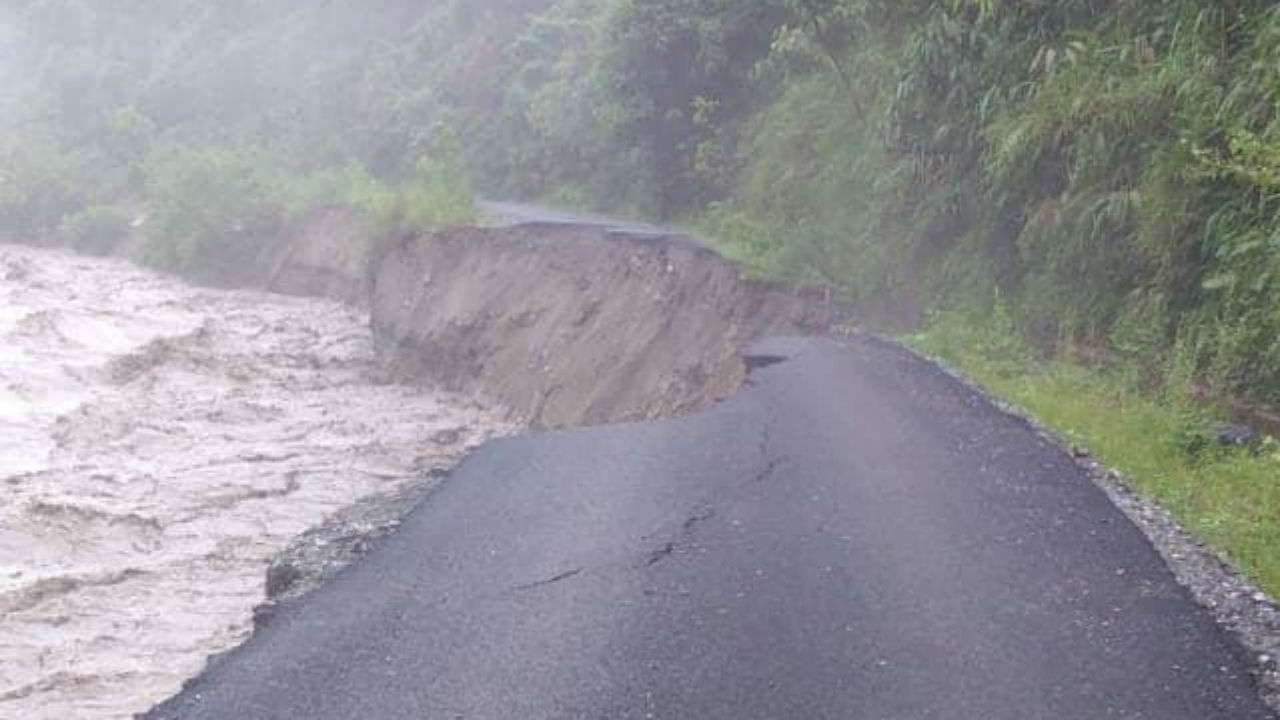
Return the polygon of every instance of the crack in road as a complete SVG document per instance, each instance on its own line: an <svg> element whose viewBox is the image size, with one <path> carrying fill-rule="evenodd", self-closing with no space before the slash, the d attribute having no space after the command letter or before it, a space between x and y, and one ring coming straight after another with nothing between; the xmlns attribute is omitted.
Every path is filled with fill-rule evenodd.
<svg viewBox="0 0 1280 720"><path fill-rule="evenodd" d="M752 372L761 369L786 362L789 358L785 356L777 355L757 354L755 355L744 355L743 359L747 367L748 372Z"/></svg>
<svg viewBox="0 0 1280 720"><path fill-rule="evenodd" d="M698 524L714 518L716 514L715 510L709 508L702 512L694 515L690 517L684 522L683 527L686 532L690 531Z"/></svg>
<svg viewBox="0 0 1280 720"><path fill-rule="evenodd" d="M579 567L559 574L549 578L526 584L517 586L513 589L517 592L524 592L552 585L575 577L585 572L587 568Z"/></svg>
<svg viewBox="0 0 1280 720"><path fill-rule="evenodd" d="M675 542L668 542L659 549L652 552L646 564L650 566L654 565L664 560L673 554L676 548Z"/></svg>
<svg viewBox="0 0 1280 720"><path fill-rule="evenodd" d="M651 551L645 565L652 566L672 556L675 552L689 537L700 523L708 521L716 516L716 511L711 508L706 508L690 516L682 523L679 537L664 544L655 550Z"/></svg>

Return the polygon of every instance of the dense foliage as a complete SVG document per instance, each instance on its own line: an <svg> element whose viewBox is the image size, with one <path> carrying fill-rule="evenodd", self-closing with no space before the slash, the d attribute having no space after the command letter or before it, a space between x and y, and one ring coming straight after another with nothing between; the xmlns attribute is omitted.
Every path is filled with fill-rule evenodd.
<svg viewBox="0 0 1280 720"><path fill-rule="evenodd" d="M422 227L470 220L474 208L455 136L442 124L444 103L420 81L428 59L443 55L414 45L433 33L413 31L394 43L408 28L428 27L447 10L424 11L414 2L288 4L253 0L211 3L167 0L25 0L0 6L0 226L4 235L36 239L55 236L89 251L106 251L139 232L139 260L210 280L259 261L286 221L316 205L345 204L361 210L373 225Z"/></svg>
<svg viewBox="0 0 1280 720"><path fill-rule="evenodd" d="M488 0L324 2L145 0L26 0L0 7L0 214L10 231L32 234L63 228L90 245L119 231L119 218L100 206L132 202L153 206L156 218L164 264L200 261L203 246L232 247L266 227L273 208L293 209L311 202L353 202L387 223L464 219L470 196L453 190L464 166L479 191L693 220L755 270L799 282L827 284L881 319L912 325L942 309L987 316L995 305L1042 351L1082 345L1128 359L1148 384L1173 379L1280 402L1280 97L1280 10L1264 0L755 0Z"/></svg>
<svg viewBox="0 0 1280 720"><path fill-rule="evenodd" d="M1133 362L1146 385L1172 379L1280 402L1280 237L1277 196L1280 185L1280 10L1261 0L1067 0L1051 3L999 0L787 0L749 4L701 0L603 2L577 41L597 45L548 64L559 71L541 87L580 82L591 121L568 120L579 166L559 166L565 175L524 189L537 195L579 183L605 192L583 200L693 217L734 254L764 273L830 285L884 320L912 325L935 311L960 308L984 317L997 302L1008 308L1015 326L1044 350L1083 346ZM538 135L530 145L573 154ZM592 180L602 167L610 179Z"/></svg>

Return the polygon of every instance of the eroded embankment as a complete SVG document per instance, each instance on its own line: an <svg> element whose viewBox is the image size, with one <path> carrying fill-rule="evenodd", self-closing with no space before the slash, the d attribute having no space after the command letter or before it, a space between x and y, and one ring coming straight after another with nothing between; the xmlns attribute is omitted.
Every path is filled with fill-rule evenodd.
<svg viewBox="0 0 1280 720"><path fill-rule="evenodd" d="M644 420L691 412L732 394L743 382L747 369L738 351L745 342L763 335L805 334L826 329L830 321L830 305L820 296L794 293L743 279L739 269L686 239L630 236L600 228L557 225L526 225L507 228L469 228L400 239L376 254L370 286L372 321L384 354L401 372L461 392L479 394L510 410L513 418L540 427L561 427Z"/></svg>
<svg viewBox="0 0 1280 720"><path fill-rule="evenodd" d="M241 279L248 285L263 285L271 291L291 295L328 298L354 306L367 307L370 289L369 258L372 245L369 231L353 212L343 208L323 208L312 213L291 230L283 240L270 250L260 268Z"/></svg>
<svg viewBox="0 0 1280 720"><path fill-rule="evenodd" d="M547 427L647 419L695 410L735 392L746 375L738 347L760 334L811 331L827 323L826 303L743 280L735 267L681 239L615 237L605 229L557 226L454 230L372 246L360 222L343 209L328 209L312 216L231 284L328 299L291 299L245 290L200 290L114 260L77 258L59 251L1 247L0 366L0 427L8 444L0 475L0 715L28 717L121 717L159 700L200 669L206 655L227 649L248 634L253 610L265 597L300 593L363 551L366 538L388 530L465 448L508 428L465 397L493 400L513 419ZM432 388L390 384L388 370ZM463 393L442 396L439 385Z"/></svg>
<svg viewBox="0 0 1280 720"><path fill-rule="evenodd" d="M817 296L787 293L742 279L731 265L679 239L618 236L600 228L525 226L505 229L466 229L400 240L379 252L371 271L334 247L345 245L326 228L309 229L303 251L284 272L291 282L339 297L368 296L383 352L401 371L457 389L486 395L508 406L518 418L549 427L652 418L695 409L735 391L745 371L737 349L754 336L830 329L832 309ZM1258 676L1268 688L1275 688L1275 606L1212 552L1186 534L1155 504L1139 499L1087 458L1083 459L1113 500L1145 531L1184 584L1223 626L1252 648Z"/></svg>
<svg viewBox="0 0 1280 720"><path fill-rule="evenodd" d="M538 427L565 427L647 420L692 412L730 395L742 385L747 369L738 349L759 336L821 333L831 328L834 312L830 298L819 292L796 292L774 284L745 279L741 269L687 237L616 229L604 224L529 223L500 227L466 227L378 240L350 209L331 207L314 211L266 249L258 265L225 282L291 295L328 298L370 310L381 357L401 377L483 397L507 410L511 419Z"/></svg>

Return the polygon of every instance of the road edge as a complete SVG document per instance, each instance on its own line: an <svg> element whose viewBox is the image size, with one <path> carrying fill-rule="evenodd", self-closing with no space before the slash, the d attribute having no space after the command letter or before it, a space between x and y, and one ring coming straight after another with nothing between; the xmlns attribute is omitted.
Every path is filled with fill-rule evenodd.
<svg viewBox="0 0 1280 720"><path fill-rule="evenodd" d="M1149 541L1180 584L1240 648L1242 657L1263 701L1280 717L1280 604L1248 579L1227 556L1187 531L1162 504L1137 492L1122 471L1102 464L1087 448L1074 444L1022 407L995 395L963 372L942 359L917 350L895 338L861 330L850 330L843 334L884 345L933 366L953 380L984 398L998 411L1025 423L1043 439L1061 450L1086 472L1089 478Z"/></svg>

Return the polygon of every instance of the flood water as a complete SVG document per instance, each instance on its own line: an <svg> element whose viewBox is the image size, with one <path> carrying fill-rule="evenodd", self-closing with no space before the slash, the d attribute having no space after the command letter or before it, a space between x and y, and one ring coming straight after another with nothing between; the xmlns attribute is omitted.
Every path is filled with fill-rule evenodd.
<svg viewBox="0 0 1280 720"><path fill-rule="evenodd" d="M252 608L264 599L264 566L290 540L360 497L401 487L456 462L469 448L507 429L470 400L424 389L380 382L366 317L336 303L247 292L198 289L120 261L78 257L58 251L0 245L0 717L34 720L128 718L176 692L184 680L200 672L208 655L233 647L248 637Z"/></svg>

